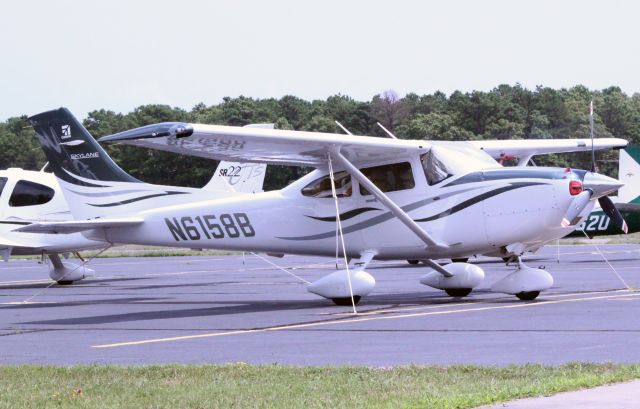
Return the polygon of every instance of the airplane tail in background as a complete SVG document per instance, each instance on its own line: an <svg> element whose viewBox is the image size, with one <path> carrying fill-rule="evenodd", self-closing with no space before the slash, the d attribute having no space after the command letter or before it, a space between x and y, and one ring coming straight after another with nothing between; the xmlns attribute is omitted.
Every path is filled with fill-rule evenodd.
<svg viewBox="0 0 640 409"><path fill-rule="evenodd" d="M29 119L37 134L48 161L50 168L58 179L73 216L77 219L86 219L117 215L130 214L149 207L149 200L154 200L154 205L169 205L175 196L193 193L194 189L154 185L141 182L124 171L114 162L84 127L65 107L32 116Z"/></svg>
<svg viewBox="0 0 640 409"><path fill-rule="evenodd" d="M618 203L635 203L640 204L640 145L631 145L620 151L619 164L619 172L618 179L626 184L618 190Z"/></svg>
<svg viewBox="0 0 640 409"><path fill-rule="evenodd" d="M231 162L221 161L208 184L203 187L204 190L212 190L221 191L228 190L239 193L257 193L263 191L263 185L266 172L266 164Z"/></svg>

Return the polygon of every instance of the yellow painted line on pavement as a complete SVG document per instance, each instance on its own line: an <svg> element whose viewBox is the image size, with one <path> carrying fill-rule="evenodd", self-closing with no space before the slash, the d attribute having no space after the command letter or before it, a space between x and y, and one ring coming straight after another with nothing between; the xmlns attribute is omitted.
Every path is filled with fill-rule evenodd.
<svg viewBox="0 0 640 409"><path fill-rule="evenodd" d="M200 334L161 338L96 345L91 348L109 348L157 343L178 341L234 335L258 333L307 328L334 325L359 323L372 321L411 318L422 317L436 315L443 315L470 312L478 312L494 310L526 308L565 303L596 300L603 300L621 297L626 297L635 296L636 292L625 295L617 294L613 295L573 298L567 299L505 305L491 306L442 311L434 311L395 315L371 316L358 318L357 315L351 318L308 323L286 325L263 328Z"/></svg>

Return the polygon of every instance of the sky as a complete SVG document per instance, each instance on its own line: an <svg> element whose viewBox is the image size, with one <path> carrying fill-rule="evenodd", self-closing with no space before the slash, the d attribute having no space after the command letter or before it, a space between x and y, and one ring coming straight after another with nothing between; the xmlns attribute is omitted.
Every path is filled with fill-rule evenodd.
<svg viewBox="0 0 640 409"><path fill-rule="evenodd" d="M0 9L0 120L65 106L82 118L90 111L102 108L125 113L143 104L161 103L189 110L198 103L219 104L224 96L266 98L293 95L312 101L340 93L363 101L387 90L395 90L398 94L490 90L500 84L521 84L529 89L541 85L560 88L582 84L594 90L616 85L629 94L640 92L640 3L632 1L553 0L520 1L508 0L391 1L327 0L320 1L286 0L257 1L137 0L80 1L74 0L25 0L3 2Z"/></svg>

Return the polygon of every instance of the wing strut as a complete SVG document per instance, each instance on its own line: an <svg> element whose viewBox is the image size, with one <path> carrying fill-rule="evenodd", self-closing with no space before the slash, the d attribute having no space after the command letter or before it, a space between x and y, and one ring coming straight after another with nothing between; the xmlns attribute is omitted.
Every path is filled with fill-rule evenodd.
<svg viewBox="0 0 640 409"><path fill-rule="evenodd" d="M370 192L400 220L404 224L430 248L443 249L449 248L446 244L438 242L434 239L423 229L405 212L387 196L355 166L341 154L339 146L332 149L331 155L337 162L345 168L348 173ZM453 275L437 263L429 259L426 263L437 271L447 277Z"/></svg>
<svg viewBox="0 0 640 409"><path fill-rule="evenodd" d="M343 254L348 281L348 285L354 314L357 314L350 273L349 269L349 265L341 222L335 183L331 154L328 154L328 161L332 194L335 203L336 211L336 216L337 230L340 236ZM336 256L339 254L336 252Z"/></svg>

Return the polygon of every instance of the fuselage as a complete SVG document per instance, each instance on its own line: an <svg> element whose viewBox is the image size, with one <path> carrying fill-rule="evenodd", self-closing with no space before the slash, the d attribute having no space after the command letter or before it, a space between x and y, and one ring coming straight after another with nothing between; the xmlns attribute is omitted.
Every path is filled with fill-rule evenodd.
<svg viewBox="0 0 640 409"><path fill-rule="evenodd" d="M455 257L494 252L511 245L538 246L567 234L576 227L561 227L561 221L573 199L569 189L569 181L576 175L564 169L536 168L498 168L474 171L430 181L423 168L420 156L395 159L392 163L373 163L359 166L364 173L428 233L447 245L444 249L429 249L378 201L344 173L336 172L338 211L332 196L326 170L316 170L280 191L199 201L191 201L183 195L164 199L164 206L142 211L137 214L145 220L140 226L85 233L93 239L122 243L332 256L336 254L336 215L339 210L348 256L357 258L364 250L374 250L378 259Z"/></svg>

